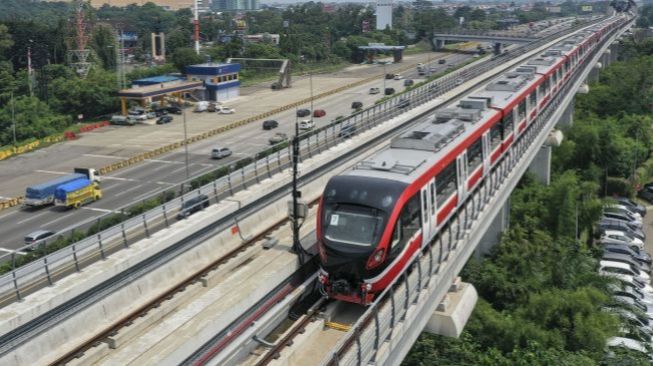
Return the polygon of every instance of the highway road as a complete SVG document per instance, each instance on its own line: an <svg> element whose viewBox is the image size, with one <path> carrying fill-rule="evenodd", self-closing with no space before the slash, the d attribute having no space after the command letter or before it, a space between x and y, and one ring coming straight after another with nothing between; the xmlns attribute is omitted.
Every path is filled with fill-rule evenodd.
<svg viewBox="0 0 653 366"><path fill-rule="evenodd" d="M23 245L23 237L28 233L38 229L61 231L87 220L93 219L133 202L141 200L154 191L171 187L186 179L186 170L184 149L179 149L172 152L111 173L102 177L102 188L104 196L101 200L87 205L77 210L64 210L53 206L36 209L15 208L0 212L0 251L9 252ZM268 118L277 120L280 124L278 128L268 131L262 130L260 121L228 131L212 138L189 145L188 168L191 177L213 170L220 166L244 157L250 156L270 146L268 139L277 132L294 133L295 110L289 110ZM365 107L373 105L375 101L383 97L383 94L369 95L369 88L374 87L383 88L384 80L379 79L339 94L323 98L314 102L314 109L324 109L327 113L325 117L314 119L318 127L328 124L337 116L346 116L352 113L351 101L361 101ZM460 54L438 54L434 53L431 62L434 72L441 72L449 66L458 64L473 56ZM391 87L398 91L404 90L404 79L420 80L415 69L403 74L403 80L385 80L386 87ZM40 182L70 172L73 168L65 169L58 167L53 169L40 169L36 172ZM228 147L233 151L233 155L227 159L215 160L210 158L210 153L213 147ZM105 162L117 158L113 155L96 155L87 153L88 158ZM173 125L181 126L181 118L175 115L175 121L165 126L150 126L150 128L169 127ZM223 117L213 114L203 113L203 118L218 118ZM54 146L35 153L45 155L47 150L53 150L60 146ZM130 129L130 127L113 127L107 129L104 133L118 129ZM313 82L318 83L326 76L313 76ZM438 64L437 60L444 57L447 64ZM378 74L383 70L381 65L375 65ZM188 118L200 116L188 112ZM75 150L68 152L72 157L76 154ZM311 108L309 104L298 108Z"/></svg>
<svg viewBox="0 0 653 366"><path fill-rule="evenodd" d="M43 182L57 176L70 173L74 167L100 167L144 151L181 139L182 116L174 116L175 120L170 124L159 126L109 127L85 136L79 141L56 145L5 161L0 167L0 196L10 197L22 194L27 185ZM102 188L105 195L102 200L87 205L77 210L64 210L53 206L37 209L14 208L0 212L0 252L9 252L23 245L23 237L34 230L41 229L60 231L108 213L149 196L152 192L175 186L187 178L184 149L177 150L103 176ZM255 122L199 142L189 145L189 155L188 176L193 177L215 169L220 166L251 155L269 146L268 139L277 132L294 133L295 110L290 110L267 118L277 120L280 124L279 128L269 131L262 130L260 122ZM385 80L381 78L338 94L325 97L314 102L314 109L323 109L328 113L323 117L314 119L318 127L327 124L340 115L346 116L352 113L351 102L360 100L366 108L382 97L383 87L393 87L397 92L403 90L405 79L421 80L415 68L402 74L403 80ZM237 115L226 116L209 113L195 114L188 111L189 136L209 129L220 120L222 124L242 118L243 109L262 107L257 104L256 94L240 96L236 102L226 102L230 106L236 106ZM383 74L383 65L354 65L341 72L325 75L313 75L313 82L316 93L332 89L360 78ZM436 73L469 59L472 55L432 53L427 57L422 54L420 60L426 63L428 58ZM210 159L210 152L215 147L229 147L234 153L230 158L219 160ZM563 26L572 24L568 20L553 27L545 28L539 35L556 31ZM393 73L404 64L386 65L386 73ZM276 94L273 99L281 106L291 101L278 102L284 94ZM369 95L370 87L379 87L381 94ZM307 77L295 78L295 82L306 82ZM512 31L518 33L524 31L522 26ZM309 95L295 95L295 101ZM436 62L442 58L446 59L446 65ZM308 103L298 108L311 109ZM413 62L418 58L406 56Z"/></svg>

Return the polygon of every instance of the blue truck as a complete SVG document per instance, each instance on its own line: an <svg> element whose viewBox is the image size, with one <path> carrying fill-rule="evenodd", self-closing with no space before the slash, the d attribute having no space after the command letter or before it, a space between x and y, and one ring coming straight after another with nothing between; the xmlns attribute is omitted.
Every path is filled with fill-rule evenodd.
<svg viewBox="0 0 653 366"><path fill-rule="evenodd" d="M99 182L100 178L96 169L90 168L75 168L73 172L75 173L53 179L47 182L27 187L24 202L25 205L35 207L48 205L54 203L55 190L60 186L80 179L87 179L93 182Z"/></svg>
<svg viewBox="0 0 653 366"><path fill-rule="evenodd" d="M87 203L90 202L101 199L102 195L102 192L97 182L93 182L84 177L62 185L58 186L55 191L55 205L70 208L78 208Z"/></svg>

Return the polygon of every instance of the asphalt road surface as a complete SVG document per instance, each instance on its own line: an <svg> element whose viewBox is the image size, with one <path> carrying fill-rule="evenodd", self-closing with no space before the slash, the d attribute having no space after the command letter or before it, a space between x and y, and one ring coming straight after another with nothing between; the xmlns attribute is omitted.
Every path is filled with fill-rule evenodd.
<svg viewBox="0 0 653 366"><path fill-rule="evenodd" d="M88 204L77 210L65 210L52 206L34 209L16 208L0 212L0 251L7 252L23 246L23 237L34 230L43 229L54 231L61 231L87 220L106 214L126 205L143 199L154 191L173 186L187 179L184 148L178 150L111 173L102 177L103 198L99 201ZM267 118L279 121L279 127L269 131L262 130L261 123L257 122L234 129L206 140L189 145L189 173L191 177L213 170L219 166L253 154L270 146L268 139L277 132L284 132L291 136L294 132L295 110L289 110ZM351 101L361 101L364 107L372 106L375 101L381 98L383 94L369 95L370 87L378 87L382 91L384 80L378 80L314 102L314 109L324 109L327 114L321 118L314 118L317 127L323 126L331 122L337 116L346 116L352 113ZM446 55L446 64L436 63L443 54L434 54L431 63L436 73L472 57L471 55L451 54ZM36 184L71 172L71 169L40 169L35 172L37 177ZM392 87L398 92L404 89L404 79L419 81L416 69L402 74L403 80L385 80L386 87ZM216 147L229 147L234 154L226 159L216 160L210 158L210 151ZM86 153L90 159L96 159L106 164L117 158L113 155L97 155ZM174 124L181 126L181 116L175 116ZM106 133L112 130L131 127L110 127L101 133ZM58 155L57 159L66 160L65 156ZM55 147L36 152L46 154L45 150L51 150ZM310 108L309 104L299 108ZM71 150L70 155L77 154ZM161 126L150 126L155 129ZM377 72L382 69L378 65ZM221 118L214 114L215 118Z"/></svg>

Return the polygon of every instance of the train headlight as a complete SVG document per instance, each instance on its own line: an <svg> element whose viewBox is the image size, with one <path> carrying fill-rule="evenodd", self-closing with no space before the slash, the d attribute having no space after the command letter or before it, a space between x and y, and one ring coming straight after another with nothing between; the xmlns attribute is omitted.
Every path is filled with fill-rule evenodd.
<svg viewBox="0 0 653 366"><path fill-rule="evenodd" d="M318 276L318 281L321 283L326 285L328 281L328 274L326 273L319 273Z"/></svg>
<svg viewBox="0 0 653 366"><path fill-rule="evenodd" d="M372 284L368 283L364 285L364 290L368 292L372 290Z"/></svg>
<svg viewBox="0 0 653 366"><path fill-rule="evenodd" d="M385 258L385 250L383 249L377 249L372 255L369 259L366 266L367 270L372 269L383 263L383 262Z"/></svg>

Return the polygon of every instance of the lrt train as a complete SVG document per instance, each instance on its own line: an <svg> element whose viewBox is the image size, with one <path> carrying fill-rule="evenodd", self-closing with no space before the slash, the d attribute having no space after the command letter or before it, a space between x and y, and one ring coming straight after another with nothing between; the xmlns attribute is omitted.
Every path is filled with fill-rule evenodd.
<svg viewBox="0 0 653 366"><path fill-rule="evenodd" d="M427 245L472 192L486 179L500 160L506 157L517 158L511 147L530 126L583 61L603 38L628 19L617 15L574 34L462 97L415 126L412 130L391 140L390 146L361 162L351 170L329 179L320 201L317 222L317 231L320 260L319 280L324 291L330 298L367 305L395 279Z"/></svg>

